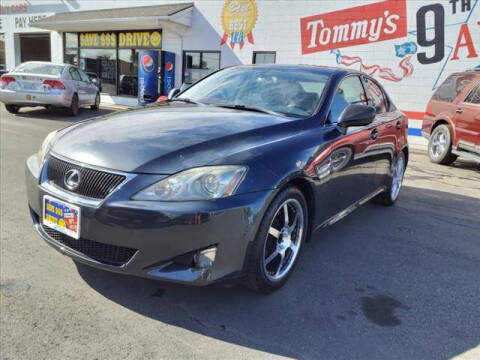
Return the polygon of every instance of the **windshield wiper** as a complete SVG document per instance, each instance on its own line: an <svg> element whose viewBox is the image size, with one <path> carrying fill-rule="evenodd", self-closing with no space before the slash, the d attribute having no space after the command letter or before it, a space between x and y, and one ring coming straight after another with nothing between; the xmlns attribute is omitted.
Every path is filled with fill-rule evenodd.
<svg viewBox="0 0 480 360"><path fill-rule="evenodd" d="M277 112L260 108L247 106L239 104L211 104L217 107L227 108L241 110L257 112L269 114L271 115L280 116L284 115L284 114Z"/></svg>
<svg viewBox="0 0 480 360"><path fill-rule="evenodd" d="M167 100L170 102L174 101L178 101L193 104L200 104L202 103L193 100L189 98L180 97L182 98L174 98Z"/></svg>

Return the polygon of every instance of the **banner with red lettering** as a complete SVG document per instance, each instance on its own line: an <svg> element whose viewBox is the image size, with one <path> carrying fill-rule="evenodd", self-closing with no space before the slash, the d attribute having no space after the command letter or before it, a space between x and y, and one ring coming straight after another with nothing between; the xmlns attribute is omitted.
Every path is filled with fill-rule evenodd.
<svg viewBox="0 0 480 360"><path fill-rule="evenodd" d="M301 33L302 54L308 54L327 50L343 48L357 45L371 43L405 37L407 32L406 0L387 0L377 3L354 7L338 11L305 17L300 19Z"/></svg>

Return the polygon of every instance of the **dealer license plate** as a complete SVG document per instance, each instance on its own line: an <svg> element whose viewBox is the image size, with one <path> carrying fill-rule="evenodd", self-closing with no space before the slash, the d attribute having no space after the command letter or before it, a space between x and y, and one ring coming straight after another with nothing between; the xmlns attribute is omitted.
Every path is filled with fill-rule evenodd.
<svg viewBox="0 0 480 360"><path fill-rule="evenodd" d="M80 232L80 208L49 196L45 195L43 199L43 224L62 233L79 240Z"/></svg>

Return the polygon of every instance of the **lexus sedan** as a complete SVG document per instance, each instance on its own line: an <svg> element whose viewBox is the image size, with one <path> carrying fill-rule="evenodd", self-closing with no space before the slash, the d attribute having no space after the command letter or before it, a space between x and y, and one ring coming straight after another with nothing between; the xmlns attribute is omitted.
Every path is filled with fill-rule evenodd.
<svg viewBox="0 0 480 360"><path fill-rule="evenodd" d="M99 89L84 71L72 65L64 64L54 64L47 62L27 62L20 65L12 71L0 77L0 102L4 103L7 111L15 114L23 107L27 106L60 107L67 108L72 116L77 116L80 106L89 106L94 110L98 110L100 102L100 94Z"/></svg>
<svg viewBox="0 0 480 360"><path fill-rule="evenodd" d="M407 135L407 118L397 108L379 83L363 73L342 69L307 66L268 65L230 67L212 74L167 101L78 123L49 134L38 152L26 161L26 177L29 207L35 228L48 244L79 262L110 271L181 283L200 285L221 281L241 280L257 291L270 292L282 286L291 274L301 250L314 231L337 222L356 208L370 200L385 205L393 205L398 198L408 158Z"/></svg>

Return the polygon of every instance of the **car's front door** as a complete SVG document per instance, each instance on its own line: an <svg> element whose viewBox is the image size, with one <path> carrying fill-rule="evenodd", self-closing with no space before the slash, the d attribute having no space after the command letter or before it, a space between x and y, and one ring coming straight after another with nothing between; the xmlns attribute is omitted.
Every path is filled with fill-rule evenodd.
<svg viewBox="0 0 480 360"><path fill-rule="evenodd" d="M334 96L329 115L328 122L325 126L325 138L327 145L321 149L309 167L316 172L316 197L317 205L316 218L317 224L331 223L339 219L345 214L345 210L359 201L367 198L378 190L379 184L377 173L377 164L379 157L375 150L375 145L378 138L378 129L375 121L371 124L366 126L350 127L344 130L337 125L340 115L349 104L367 104L367 97L359 75L350 75L343 79L338 87Z"/></svg>
<svg viewBox="0 0 480 360"><path fill-rule="evenodd" d="M457 139L459 147L468 147L468 145L473 145L480 146L480 80L478 82L463 100L457 105L454 121L456 125Z"/></svg>

